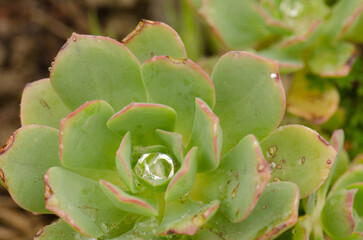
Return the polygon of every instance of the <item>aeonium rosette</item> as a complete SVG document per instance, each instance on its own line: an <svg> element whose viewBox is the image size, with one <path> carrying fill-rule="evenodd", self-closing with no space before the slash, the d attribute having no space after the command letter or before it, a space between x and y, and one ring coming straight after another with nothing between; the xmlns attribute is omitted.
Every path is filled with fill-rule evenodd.
<svg viewBox="0 0 363 240"><path fill-rule="evenodd" d="M299 125L279 126L285 111L285 97L276 62L245 52L230 52L222 56L214 68L211 79L197 65L187 58L183 43L175 31L163 23L143 20L135 30L120 43L110 38L73 34L59 52L51 68L50 77L27 85L24 91L21 104L21 128L15 132L0 152L1 179L15 201L23 208L36 213L54 213L63 219L41 230L37 239L71 238L128 239L230 239L272 238L296 223L298 201L314 192L325 181L337 153L316 131Z"/></svg>

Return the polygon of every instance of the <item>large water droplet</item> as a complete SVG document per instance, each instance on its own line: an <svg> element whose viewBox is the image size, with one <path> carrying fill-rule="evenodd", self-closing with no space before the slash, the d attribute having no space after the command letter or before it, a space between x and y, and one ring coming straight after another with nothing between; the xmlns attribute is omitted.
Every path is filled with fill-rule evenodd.
<svg viewBox="0 0 363 240"><path fill-rule="evenodd" d="M302 12L304 7L301 1L302 0L285 0L281 2L280 6L280 10L287 16L292 18L296 17Z"/></svg>

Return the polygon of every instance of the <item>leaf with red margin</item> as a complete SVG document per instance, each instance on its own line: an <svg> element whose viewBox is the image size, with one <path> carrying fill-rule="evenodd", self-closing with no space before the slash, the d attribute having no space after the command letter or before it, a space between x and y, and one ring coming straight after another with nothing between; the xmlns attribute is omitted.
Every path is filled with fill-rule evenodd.
<svg viewBox="0 0 363 240"><path fill-rule="evenodd" d="M86 240L90 240L88 237L84 236L75 230L63 220L59 219L58 221L44 227L39 231L38 232L34 238L34 240L45 240L64 239L69 239Z"/></svg>
<svg viewBox="0 0 363 240"><path fill-rule="evenodd" d="M184 149L184 148L182 140L182 135L178 134L179 133L165 131L158 129L156 129L156 135L162 145L166 146L170 154L174 155L174 156L178 161L181 165L183 163Z"/></svg>
<svg viewBox="0 0 363 240"><path fill-rule="evenodd" d="M194 235L198 231L200 227L208 221L217 212L219 205L219 201L215 200L207 204L190 200L179 200L175 201L166 203L166 208L164 217L160 225L156 230L155 235L160 235L165 236L173 234L177 234Z"/></svg>
<svg viewBox="0 0 363 240"><path fill-rule="evenodd" d="M210 229L224 239L233 240L240 240L242 235L244 239L272 239L291 227L296 223L298 214L299 195L299 191L297 187L294 183L286 182L279 182L277 183L272 183L268 184L250 215L244 220L238 223L230 223L228 219L220 213L215 215L215 217L210 220L209 224L211 228Z"/></svg>
<svg viewBox="0 0 363 240"><path fill-rule="evenodd" d="M131 133L129 131L124 137L118 150L116 154L116 167L118 172L121 179L132 193L136 193L137 191L134 179L133 171L131 166L132 156L132 154Z"/></svg>
<svg viewBox="0 0 363 240"><path fill-rule="evenodd" d="M50 79L42 79L37 81L27 84L23 92L20 107L20 114L21 122L22 126L32 124L36 124L59 128L60 124L60 120L66 116L70 111L64 104L59 97L55 92L50 83Z"/></svg>
<svg viewBox="0 0 363 240"><path fill-rule="evenodd" d="M198 172L204 172L211 171L217 168L219 164L221 156L222 142L222 131L220 127L218 118L204 101L196 97L195 104L195 115L192 133L187 149L189 150L194 146L198 147Z"/></svg>
<svg viewBox="0 0 363 240"><path fill-rule="evenodd" d="M330 195L339 190L343 189L352 184L360 182L363 182L363 165L358 165L350 169L339 178L332 188L329 194Z"/></svg>
<svg viewBox="0 0 363 240"><path fill-rule="evenodd" d="M336 157L336 152L332 146L316 132L311 129L301 125L287 125L279 128L261 142L262 151L265 155L266 159L269 163L271 168L272 181L285 181L294 182L299 187L300 193L300 197L304 198L317 190L324 182L328 176L332 165Z"/></svg>
<svg viewBox="0 0 363 240"><path fill-rule="evenodd" d="M347 237L354 231L355 223L353 217L353 207L354 197L357 191L356 189L349 190L343 189L336 192L329 197L326 202L322 211L321 216L321 220L325 231L329 236L333 237Z"/></svg>
<svg viewBox="0 0 363 240"><path fill-rule="evenodd" d="M104 169L112 170L116 168L115 163L115 154L121 141L121 137L108 129L106 125L107 121L114 113L113 109L107 102L100 100L94 100L83 105L63 119L62 118L59 137L60 154L61 162L65 167L73 169Z"/></svg>
<svg viewBox="0 0 363 240"><path fill-rule="evenodd" d="M219 118L223 133L223 155L238 143L242 138L248 134L253 134L260 140L269 135L280 123L284 114L286 104L284 90L278 72L278 62L263 58L253 54L245 52L229 52L220 58L213 70L212 79L215 85L216 91L216 105L214 111Z"/></svg>
<svg viewBox="0 0 363 240"><path fill-rule="evenodd" d="M124 45L110 38L104 37L85 35L79 35L74 33L59 52L56 58L50 74L51 83L55 91L67 106L72 110L76 109L87 101L98 99L105 100L117 111L132 102L145 102L148 98L141 78L139 61Z"/></svg>
<svg viewBox="0 0 363 240"><path fill-rule="evenodd" d="M246 135L237 146L224 156L217 170L204 174L199 174L191 191L191 195L193 199L205 201L210 201L214 199L219 199L221 203L220 210L232 222L238 222L244 219L251 213L270 178L269 168L267 163L264 158L257 140L253 135Z"/></svg>
<svg viewBox="0 0 363 240"><path fill-rule="evenodd" d="M59 216L79 232L88 237L99 237L107 233L116 225L122 221L128 214L125 212L118 209L114 205L104 194L98 182L81 176L71 171L61 167L51 167L45 176L45 194L46 208Z"/></svg>
<svg viewBox="0 0 363 240"><path fill-rule="evenodd" d="M142 74L145 85L150 97L150 101L171 106L177 113L175 132L180 133L183 137L184 144L189 140L193 125L195 106L195 98L197 97L203 99L212 109L215 102L215 92L213 84L205 72L198 67L195 63L188 59L173 58L165 56L158 56L146 61L142 66Z"/></svg>
<svg viewBox="0 0 363 240"><path fill-rule="evenodd" d="M102 189L105 194L114 205L118 208L126 212L138 214L151 217L158 215L158 211L157 202L152 199L143 199L136 196L130 195L123 191L119 187L104 180L100 180L99 182Z"/></svg>
<svg viewBox="0 0 363 240"><path fill-rule="evenodd" d="M197 154L197 147L193 147L187 154L185 158L181 167L171 180L169 184L165 193L165 199L167 202L176 200L190 190L194 183L197 172L198 161Z"/></svg>
<svg viewBox="0 0 363 240"><path fill-rule="evenodd" d="M14 201L23 208L29 211L39 213L50 213L45 207L44 194L44 175L49 168L55 166L60 166L58 146L58 133L57 129L45 126L35 125L27 125L17 130L9 139L6 145L0 148L0 176L2 184L7 188Z"/></svg>
<svg viewBox="0 0 363 240"><path fill-rule="evenodd" d="M141 103L132 103L114 115L109 119L107 123L107 127L113 131L123 136L126 132L130 131L132 135L132 141L134 145L140 145L148 146L157 143L155 132L156 129L160 129L169 131L173 131L174 129L176 118L176 113L174 109L166 105L159 104Z"/></svg>
<svg viewBox="0 0 363 240"><path fill-rule="evenodd" d="M142 20L132 32L121 41L126 47L132 51L141 63L145 61L154 56L166 55L177 58L186 58L187 54L183 43L181 39L176 31L166 24L158 21Z"/></svg>

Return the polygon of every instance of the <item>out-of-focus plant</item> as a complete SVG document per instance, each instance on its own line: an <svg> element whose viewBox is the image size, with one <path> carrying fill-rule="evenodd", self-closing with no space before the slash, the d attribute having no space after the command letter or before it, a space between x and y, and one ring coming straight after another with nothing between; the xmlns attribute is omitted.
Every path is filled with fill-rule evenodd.
<svg viewBox="0 0 363 240"><path fill-rule="evenodd" d="M0 179L13 198L21 207L35 213L54 213L62 219L40 231L36 239L239 239L261 239L274 238L297 222L299 199L312 195L327 179L336 156L334 148L316 132L302 125L290 125L278 127L284 115L286 103L277 62L246 52L229 52L220 58L214 68L211 78L186 56L185 48L177 33L166 24L144 20L121 43L106 37L73 34L59 52L51 68L50 77L27 85L23 93L21 105L21 126L0 150Z"/></svg>

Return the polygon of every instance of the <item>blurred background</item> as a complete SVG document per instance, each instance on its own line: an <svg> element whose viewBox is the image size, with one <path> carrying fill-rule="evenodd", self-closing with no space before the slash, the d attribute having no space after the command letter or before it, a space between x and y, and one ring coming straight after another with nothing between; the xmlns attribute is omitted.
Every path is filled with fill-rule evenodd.
<svg viewBox="0 0 363 240"><path fill-rule="evenodd" d="M120 41L135 28L141 19L146 19L165 22L175 29L180 35L186 47L189 58L196 62L210 75L216 60L224 53L231 50L246 50L265 57L279 60L280 72L287 95L287 113L282 124L296 123L303 124L315 129L328 140L334 129L344 128L346 137L344 159L340 160L343 173L348 167L349 161L363 151L363 53L362 49L363 37L363 6L361 0L251 0L247 1L227 0L78 0L0 0L0 146L4 145L11 134L20 127L19 106L23 89L27 83L49 77L48 69L62 46L73 32L87 34L108 36ZM52 215L40 216L24 211L13 202L4 188L0 184L0 240L32 239L40 228L57 218Z"/></svg>

